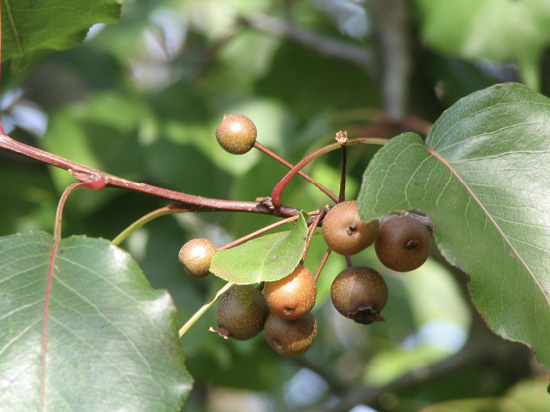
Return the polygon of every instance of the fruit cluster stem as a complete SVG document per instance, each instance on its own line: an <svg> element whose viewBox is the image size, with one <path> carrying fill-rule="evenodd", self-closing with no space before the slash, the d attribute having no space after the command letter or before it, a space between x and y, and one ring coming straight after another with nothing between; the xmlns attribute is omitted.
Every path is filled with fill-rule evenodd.
<svg viewBox="0 0 550 412"><path fill-rule="evenodd" d="M338 202L338 197L331 191L323 185L301 171L299 171L298 174L310 183L314 185L324 193L335 202ZM293 165L278 155L256 141L254 147L271 157L291 170L294 166Z"/></svg>
<svg viewBox="0 0 550 412"><path fill-rule="evenodd" d="M292 168L275 186L272 192L272 202L275 209L284 208L282 204L282 193L284 189L294 176L300 172L300 170L312 161L323 155L340 148L344 146L350 146L360 144L368 144L385 145L388 141L388 139L382 138L377 138L361 137L359 138L350 139L343 142L336 142L325 146L311 153L305 157Z"/></svg>

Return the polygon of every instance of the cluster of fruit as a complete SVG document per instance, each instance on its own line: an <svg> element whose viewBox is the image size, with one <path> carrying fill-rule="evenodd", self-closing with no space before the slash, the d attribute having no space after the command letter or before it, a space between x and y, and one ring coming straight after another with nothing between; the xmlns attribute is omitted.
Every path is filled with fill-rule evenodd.
<svg viewBox="0 0 550 412"><path fill-rule="evenodd" d="M290 274L277 281L265 282L259 285L234 285L220 297L217 308L217 332L225 338L244 340L251 339L263 331L267 342L281 355L292 357L306 352L313 344L317 331L316 321L311 312L315 304L317 292L316 279L307 267L300 263ZM374 243L376 255L382 264L392 270L402 272L411 271L421 266L428 258L431 242L429 233L425 225L413 215L407 214L386 217L381 224L376 220L369 222L361 222L356 201L342 201L329 208L319 224L323 238L331 251L347 257L357 254ZM383 278L377 271L365 266L355 266L351 265L336 276L331 287L331 299L334 306L342 315L358 323L367 324L384 320L380 313L388 299L388 288ZM216 133L218 141L225 150L237 154L246 153L255 145L256 129L251 120L242 115L225 116ZM208 239L193 239L183 245L179 253L179 260L189 275L197 279L208 275L211 261L217 249Z"/></svg>

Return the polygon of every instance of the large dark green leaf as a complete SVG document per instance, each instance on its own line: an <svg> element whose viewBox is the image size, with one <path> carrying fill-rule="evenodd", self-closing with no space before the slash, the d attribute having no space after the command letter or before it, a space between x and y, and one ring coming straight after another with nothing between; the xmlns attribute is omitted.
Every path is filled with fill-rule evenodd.
<svg viewBox="0 0 550 412"><path fill-rule="evenodd" d="M82 42L91 26L97 23L113 23L119 20L121 0L73 0L69 2L62 0L4 0L2 4L2 60L21 57L42 49L49 49L64 50L75 46Z"/></svg>
<svg viewBox="0 0 550 412"><path fill-rule="evenodd" d="M419 136L408 133L391 140L375 157L365 173L359 201L362 218L367 221L394 211L417 209L428 214L436 222L435 238L442 253L451 264L461 267L468 273L472 300L493 331L505 338L526 343L536 351L538 360L546 366L550 366L550 211L550 99L517 84L504 84L479 91L463 99L451 108L437 121L424 144Z"/></svg>
<svg viewBox="0 0 550 412"><path fill-rule="evenodd" d="M65 239L60 243L49 295L49 310L45 311L49 262L54 241L51 235L42 232L0 237L0 409L12 412L25 411L111 411L120 410L143 411L179 411L191 385L191 379L184 366L181 346L177 337L175 310L170 296L164 291L152 289L134 260L125 252L100 239L73 237ZM48 320L47 334L44 340L44 318Z"/></svg>
<svg viewBox="0 0 550 412"><path fill-rule="evenodd" d="M291 273L298 264L304 251L308 231L303 212L292 230L275 233L256 238L230 249L218 251L214 256L210 269L212 273L226 280L239 284L250 284L265 281L275 281Z"/></svg>

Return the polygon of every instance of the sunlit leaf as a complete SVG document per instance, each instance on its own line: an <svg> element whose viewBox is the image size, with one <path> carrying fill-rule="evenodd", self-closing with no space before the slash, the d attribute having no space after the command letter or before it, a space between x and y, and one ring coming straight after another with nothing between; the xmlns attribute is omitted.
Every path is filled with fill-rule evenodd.
<svg viewBox="0 0 550 412"><path fill-rule="evenodd" d="M461 267L469 276L469 286L473 302L494 331L505 338L526 343L534 349L541 364L550 365L550 224L550 99L518 84L504 84L477 92L461 100L437 121L424 144L419 136L408 133L391 140L376 156L366 171L359 199L361 215L365 221L396 211L416 209L428 214L436 223L435 236L439 249L451 264Z"/></svg>
<svg viewBox="0 0 550 412"><path fill-rule="evenodd" d="M214 256L210 269L212 273L226 280L239 284L250 284L265 281L275 281L291 273L298 264L304 251L308 231L306 222L303 213L292 230L275 233L256 238L230 249L218 251Z"/></svg>

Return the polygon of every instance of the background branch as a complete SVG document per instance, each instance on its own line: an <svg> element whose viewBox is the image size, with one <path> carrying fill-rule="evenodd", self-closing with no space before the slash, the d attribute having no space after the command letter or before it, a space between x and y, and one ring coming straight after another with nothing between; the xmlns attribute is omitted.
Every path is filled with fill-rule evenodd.
<svg viewBox="0 0 550 412"><path fill-rule="evenodd" d="M374 77L376 77L378 71L376 62L372 53L364 47L336 40L330 37L321 35L294 25L288 22L279 20L265 15L256 15L254 16L242 17L238 20L243 25L290 39L317 52L326 56L341 59L355 64L361 67Z"/></svg>
<svg viewBox="0 0 550 412"><path fill-rule="evenodd" d="M410 39L411 33L410 29L408 5L406 0L370 0L367 5L374 29L374 37L377 42L382 68L380 78L385 110L390 119L396 121L405 115L407 106L409 81L411 69L411 54Z"/></svg>

